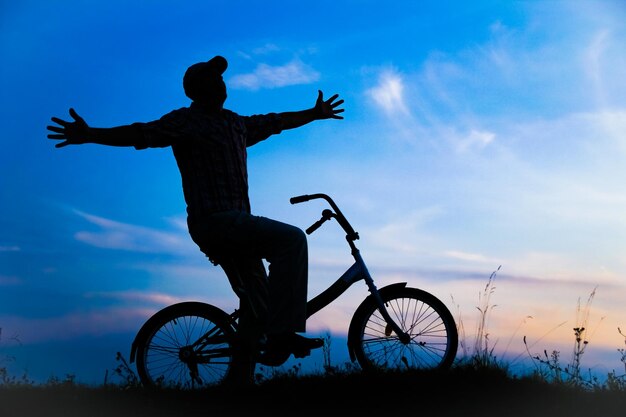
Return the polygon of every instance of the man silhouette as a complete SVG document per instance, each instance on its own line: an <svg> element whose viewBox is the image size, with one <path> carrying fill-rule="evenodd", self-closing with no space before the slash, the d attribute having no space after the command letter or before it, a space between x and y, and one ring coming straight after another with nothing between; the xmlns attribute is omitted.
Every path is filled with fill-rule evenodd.
<svg viewBox="0 0 626 417"><path fill-rule="evenodd" d="M316 120L327 119L342 119L340 105L344 102L334 95L328 100L323 100L323 94L320 90L314 107L300 111L248 116L241 116L223 107L227 94L222 75L227 67L227 60L218 55L208 61L195 64L188 68L183 79L184 92L192 101L190 106L175 110L154 121L107 128L91 128L73 109L69 110L72 122L53 117L52 121L59 125L46 127L52 132L47 138L61 141L56 147L89 143L113 146L133 146L137 149L171 146L181 174L184 196L187 206L188 229L193 240L210 259L215 261L226 255L234 260L235 272L222 263L235 291L241 298L246 292L254 308L257 322L267 337L267 345L270 352L274 347L288 348L290 352L303 352L321 346L320 340L303 337L297 333L305 332L307 291L308 254L306 236L299 228L273 220L251 214L248 192L247 156L246 148L284 130L296 128ZM263 258L269 263L269 275L262 262ZM244 287L239 289L236 275L239 275Z"/></svg>

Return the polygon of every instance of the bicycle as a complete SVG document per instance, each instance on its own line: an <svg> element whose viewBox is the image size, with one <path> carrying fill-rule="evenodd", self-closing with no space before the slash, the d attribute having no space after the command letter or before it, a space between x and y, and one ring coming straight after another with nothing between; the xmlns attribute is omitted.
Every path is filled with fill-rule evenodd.
<svg viewBox="0 0 626 417"><path fill-rule="evenodd" d="M360 237L332 199L326 194L311 194L290 198L291 205L317 199L325 199L332 209L323 209L321 218L305 231L309 235L333 217L346 233L346 239L355 262L331 285L307 303L307 319L334 301L356 282L364 281L370 293L356 309L349 324L347 345L351 362L357 361L363 370L388 369L445 369L451 366L455 358L458 345L458 335L455 322L449 310L437 297L423 290L407 286L405 281L377 288L355 243ZM235 354L240 313L239 308L230 314L215 306L206 303L190 301L171 305L159 311L146 321L137 334L131 348L130 361L135 362L141 382L146 386L172 386L184 389L219 384L233 372L233 358ZM289 355L280 363L264 363L262 352L252 360L272 367L284 363Z"/></svg>

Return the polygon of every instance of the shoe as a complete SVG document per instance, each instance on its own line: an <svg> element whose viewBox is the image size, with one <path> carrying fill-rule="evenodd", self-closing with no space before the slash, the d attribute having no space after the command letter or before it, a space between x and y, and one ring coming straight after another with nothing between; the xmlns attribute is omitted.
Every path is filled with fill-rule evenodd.
<svg viewBox="0 0 626 417"><path fill-rule="evenodd" d="M285 362L292 353L297 358L303 358L310 355L312 349L315 349L324 346L324 341L320 338L307 338L295 333L283 333L279 334L268 335L264 350L259 362L271 366L276 366Z"/></svg>
<svg viewBox="0 0 626 417"><path fill-rule="evenodd" d="M308 354L310 354L310 350L315 349L322 347L324 343L323 339L319 338L307 338L303 336L294 333L290 335L289 342L292 351L295 357L301 357L296 355L300 351L308 351Z"/></svg>

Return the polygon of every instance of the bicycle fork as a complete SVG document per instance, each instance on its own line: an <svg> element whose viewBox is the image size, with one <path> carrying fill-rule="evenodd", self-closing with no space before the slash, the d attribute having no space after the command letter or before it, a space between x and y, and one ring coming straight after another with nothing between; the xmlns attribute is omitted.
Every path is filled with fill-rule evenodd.
<svg viewBox="0 0 626 417"><path fill-rule="evenodd" d="M388 326L396 333L401 343L405 344L409 344L411 339L410 335L402 330L400 327L390 315L380 294L358 250L359 249L353 251L353 255L360 270L361 279L365 281L369 291L378 307L378 309Z"/></svg>
<svg viewBox="0 0 626 417"><path fill-rule="evenodd" d="M308 318L322 309L336 299L355 283L361 280L364 280L373 299L384 320L392 331L396 333L401 343L406 344L410 343L410 335L402 330L390 315L380 294L357 248L353 247L352 252L355 262L337 281L321 293L312 299L307 304L307 318Z"/></svg>

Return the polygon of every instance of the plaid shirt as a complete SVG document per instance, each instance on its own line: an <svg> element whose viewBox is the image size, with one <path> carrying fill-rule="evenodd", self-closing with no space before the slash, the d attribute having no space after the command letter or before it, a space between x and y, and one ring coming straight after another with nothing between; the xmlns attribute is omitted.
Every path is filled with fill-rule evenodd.
<svg viewBox="0 0 626 417"><path fill-rule="evenodd" d="M211 114L204 111L201 105L193 102L190 107L175 110L152 122L135 124L143 133L141 140L134 145L136 149L171 146L181 174L183 190L188 214L191 218L197 218L210 213L232 210L250 212L250 204L248 195L247 148L281 131L281 120L277 114L271 113L266 115L240 116L230 110L223 110L218 114Z"/></svg>

